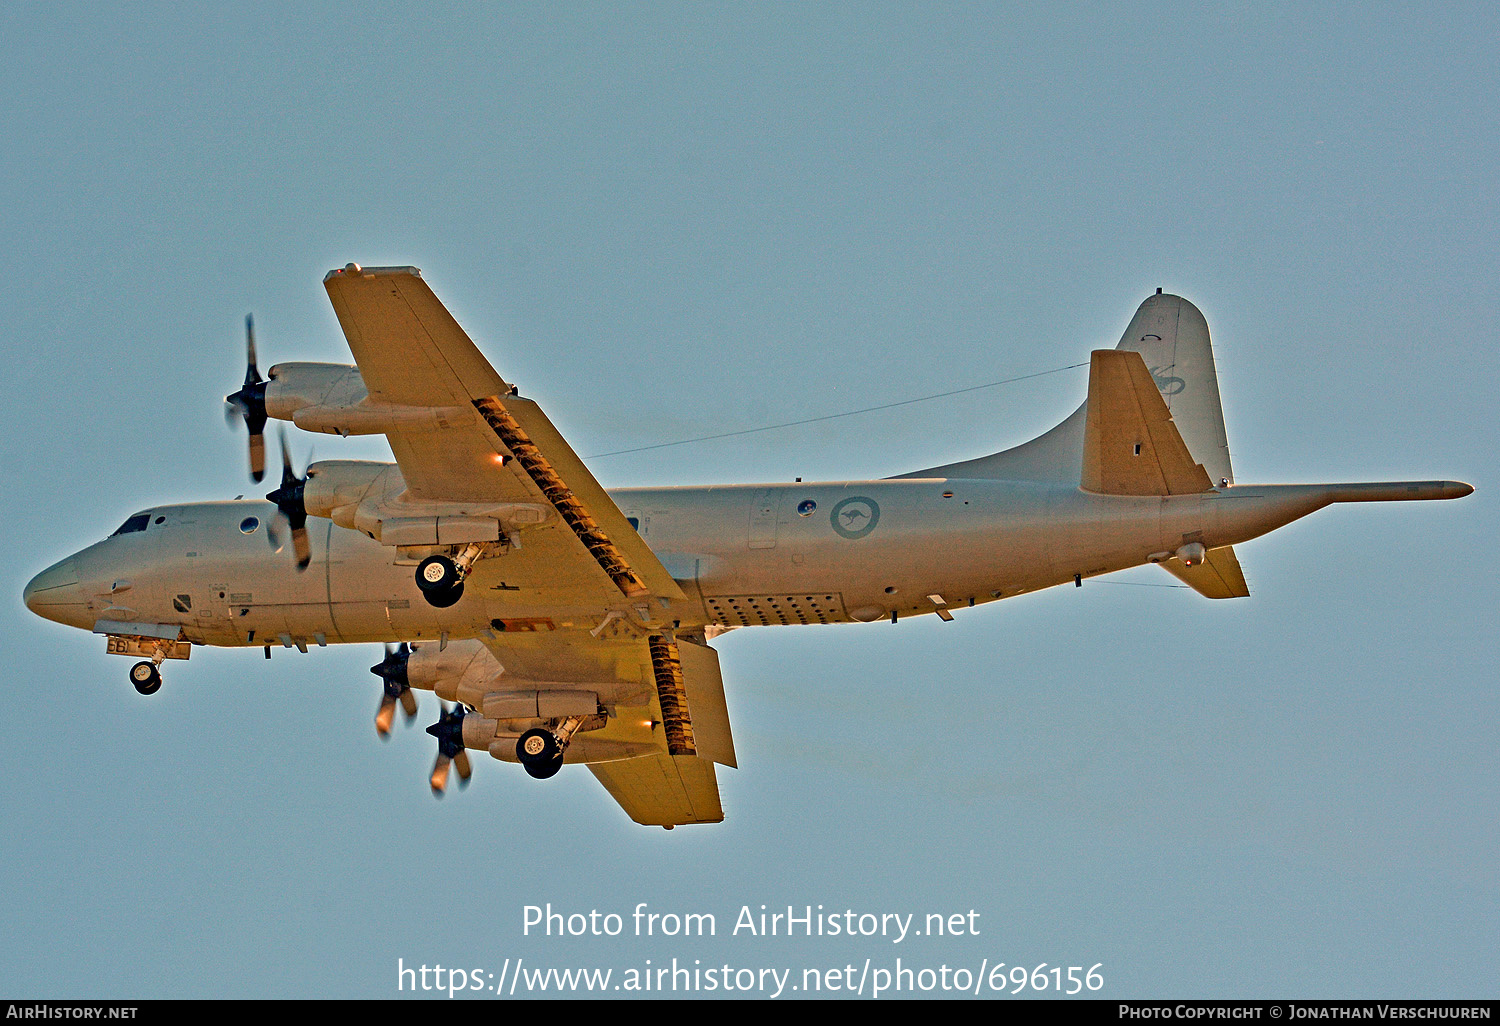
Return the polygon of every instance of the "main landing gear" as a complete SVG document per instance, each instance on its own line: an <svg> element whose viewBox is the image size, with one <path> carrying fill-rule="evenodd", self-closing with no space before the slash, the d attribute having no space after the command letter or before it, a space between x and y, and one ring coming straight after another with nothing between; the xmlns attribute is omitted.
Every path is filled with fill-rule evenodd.
<svg viewBox="0 0 1500 1026"><path fill-rule="evenodd" d="M443 555L433 555L423 559L417 568L415 576L417 585L430 605L440 608L452 606L463 596L464 582L475 562L485 554L491 546L487 543L472 543L465 546L456 559Z"/></svg>
<svg viewBox="0 0 1500 1026"><path fill-rule="evenodd" d="M454 605L462 596L464 589L463 577L455 561L446 556L434 555L426 558L419 565L416 572L416 582L428 603L434 607L445 608Z"/></svg>
<svg viewBox="0 0 1500 1026"><path fill-rule="evenodd" d="M149 660L143 660L133 665L129 673L131 683L140 695L152 695L160 689L162 682L161 674L155 663Z"/></svg>
<svg viewBox="0 0 1500 1026"><path fill-rule="evenodd" d="M556 775L563 763L563 748L554 734L548 730L537 728L526 731L518 740L516 747L517 756L528 774L537 779L546 779Z"/></svg>
<svg viewBox="0 0 1500 1026"><path fill-rule="evenodd" d="M555 775L563 765L565 750L584 723L583 717L571 716L565 718L553 729L535 728L527 731L518 738L516 746L517 757L529 775L538 779L546 779Z"/></svg>

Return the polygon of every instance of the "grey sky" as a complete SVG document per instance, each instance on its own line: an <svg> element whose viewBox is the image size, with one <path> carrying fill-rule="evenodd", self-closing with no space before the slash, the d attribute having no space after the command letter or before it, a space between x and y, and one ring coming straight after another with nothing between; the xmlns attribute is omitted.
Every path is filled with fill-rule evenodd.
<svg viewBox="0 0 1500 1026"><path fill-rule="evenodd" d="M496 969L504 959L625 967L674 957L746 965L1104 963L1105 995L1494 996L1497 928L1496 565L1497 78L1493 5L727 5L116 7L0 7L0 234L5 588L0 617L12 688L0 729L0 993L42 996L394 996L397 961ZM145 701L99 641L31 617L19 601L28 576L154 503L254 494L220 400L242 377L241 318L255 311L262 361L349 359L319 279L345 262L415 264L503 373L539 401L582 454L837 412L1076 363L1117 340L1136 305L1158 285L1196 301L1212 327L1236 475L1244 482L1456 477L1479 489L1460 503L1335 508L1240 549L1253 597L1208 603L1152 568L936 619L855 627L737 631L719 642L742 769L722 774L726 823L671 832L634 827L582 769L541 784L486 758L469 790L435 803L426 792L432 740L414 728L378 743L373 647L282 654L200 650ZM1082 399L1086 372L1075 372L816 426L598 460L606 485L876 477L993 451L1049 428ZM982 936L920 943L723 937L741 904L885 912L981 911ZM722 935L712 941L523 939L521 906L549 902L563 909L713 911ZM386 457L383 441L297 437L297 455Z"/></svg>

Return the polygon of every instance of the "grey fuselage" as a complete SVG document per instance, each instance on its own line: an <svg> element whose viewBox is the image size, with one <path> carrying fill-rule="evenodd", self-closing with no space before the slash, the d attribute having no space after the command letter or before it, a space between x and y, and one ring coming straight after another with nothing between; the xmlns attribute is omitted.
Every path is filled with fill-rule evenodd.
<svg viewBox="0 0 1500 1026"><path fill-rule="evenodd" d="M1469 490L1451 481L1377 485L1237 485L1199 494L1166 497L1097 495L1073 485L992 480L899 479L893 480L617 490L610 494L688 596L688 605L672 613L681 628L870 621L977 604L1163 559L1186 541L1199 540L1210 548L1241 543L1337 501L1451 497ZM289 553L268 546L265 527L275 508L262 500L163 506L150 510L146 529L112 536L42 571L26 589L26 605L47 618L92 631L100 621L180 626L184 640L209 645L359 643L477 635L498 618L549 618L558 627L594 627L603 610L552 603L545 592L506 584L506 560L525 559L525 549L479 561L464 598L450 609L425 603L413 580L413 561L398 559L398 551L319 517L309 520L313 563L299 573Z"/></svg>

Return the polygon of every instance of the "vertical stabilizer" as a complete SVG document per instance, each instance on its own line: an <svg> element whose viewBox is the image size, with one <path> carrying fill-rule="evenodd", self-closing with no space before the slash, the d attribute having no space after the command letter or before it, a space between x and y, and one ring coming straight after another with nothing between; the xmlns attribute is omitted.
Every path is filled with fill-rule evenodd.
<svg viewBox="0 0 1500 1026"><path fill-rule="evenodd" d="M1099 494L1162 496L1206 492L1214 487L1204 467L1193 458L1140 352L1103 349L1092 354L1083 448L1081 488Z"/></svg>
<svg viewBox="0 0 1500 1026"><path fill-rule="evenodd" d="M1194 461L1202 465L1215 486L1222 480L1234 481L1207 323L1201 312L1190 302L1178 296L1159 293L1142 302L1116 349L1140 353ZM907 478L926 477L970 478L1079 483L1082 474L1087 402L1049 432L1021 445L989 456L900 475Z"/></svg>
<svg viewBox="0 0 1500 1026"><path fill-rule="evenodd" d="M1202 313L1190 302L1178 296L1159 294L1148 298L1138 310L1117 349L1140 352L1192 457L1203 466L1213 483L1234 482L1208 326Z"/></svg>

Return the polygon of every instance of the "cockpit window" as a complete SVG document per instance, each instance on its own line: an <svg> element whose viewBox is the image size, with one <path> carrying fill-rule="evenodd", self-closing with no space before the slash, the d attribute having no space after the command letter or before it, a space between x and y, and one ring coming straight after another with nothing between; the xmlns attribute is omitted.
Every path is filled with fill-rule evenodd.
<svg viewBox="0 0 1500 1026"><path fill-rule="evenodd" d="M111 537L146 530L149 522L149 513L139 513L128 518L120 528L115 531Z"/></svg>

